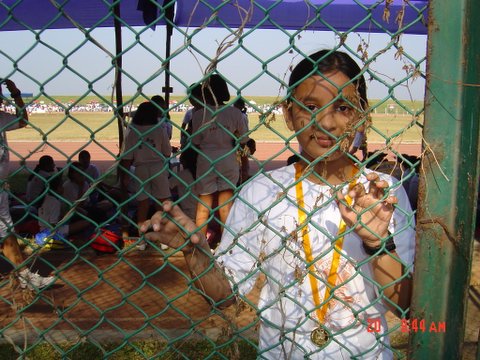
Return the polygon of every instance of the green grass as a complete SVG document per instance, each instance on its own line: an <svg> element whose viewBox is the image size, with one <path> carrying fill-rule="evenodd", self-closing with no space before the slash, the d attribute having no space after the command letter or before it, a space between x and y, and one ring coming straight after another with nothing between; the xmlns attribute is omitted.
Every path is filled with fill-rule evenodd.
<svg viewBox="0 0 480 360"><path fill-rule="evenodd" d="M79 141L92 139L101 140L118 140L118 129L117 120L112 113L92 112L81 112L67 115L59 113L45 114L31 114L30 120L31 125L24 129L13 131L8 134L9 141L19 140L32 141L63 141L74 140ZM412 116L404 115L386 115L373 115L373 127L369 133L369 142L385 142L385 137L390 137L394 135L400 135L397 140L405 142L420 142L421 136L421 128L417 123L409 129L406 129L412 121ZM286 126L282 115L271 116L266 119L257 113L249 114L250 127L252 131L251 137L258 141L283 141L293 135ZM171 117L175 125L173 135L173 140L178 141L180 136L180 128L184 113L172 112Z"/></svg>
<svg viewBox="0 0 480 360"><path fill-rule="evenodd" d="M92 344L88 340L84 343L68 343L52 345L48 343L43 342L25 351L21 351L23 358L39 360L58 360L66 358L76 360L92 359L93 360L107 358L113 360L168 359L172 360L187 359L228 359L235 358L248 360L251 359L256 359L256 347L252 342L240 341L222 344L211 341L205 340L178 342L168 345L164 342L152 340L138 341L132 341L127 344L109 343L98 343ZM19 353L15 351L11 345L4 344L0 346L0 358L7 360L20 358Z"/></svg>
<svg viewBox="0 0 480 360"><path fill-rule="evenodd" d="M56 141L75 140L79 141L94 138L98 140L118 140L118 129L117 120L112 113L77 113L73 112L68 115L55 113L51 114L31 114L30 119L33 126L25 129L9 133L9 140L43 140ZM418 124L408 129L407 128L412 121L413 114L423 108L423 101L404 101L398 103L389 98L388 100L371 100L370 105L376 112L373 116L373 128L369 134L369 142L385 142L385 138L389 138L393 135L399 135L395 142L420 142L422 129ZM285 125L282 115L260 120L259 114L254 113L249 115L251 129L256 131L250 136L259 141L283 141L292 135ZM49 98L42 96L36 100L48 103L56 102L64 104L70 103L81 104L86 104L92 101L103 102L111 102L111 96L107 95L102 98L90 95L86 96L53 96ZM279 99L273 96L243 96L249 101L253 101L259 106L276 103ZM176 112L171 112L172 121L177 125L174 129L173 139L178 141L180 136L179 130L184 113ZM144 97L138 97L124 96L124 103L128 105L132 103L138 104L146 100ZM171 96L171 101L186 102L185 94ZM419 115L419 125L423 120L423 116Z"/></svg>

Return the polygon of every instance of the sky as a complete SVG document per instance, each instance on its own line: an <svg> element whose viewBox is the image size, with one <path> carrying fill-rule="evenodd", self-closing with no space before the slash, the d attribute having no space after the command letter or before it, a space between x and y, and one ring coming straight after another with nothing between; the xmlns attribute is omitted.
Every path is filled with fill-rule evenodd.
<svg viewBox="0 0 480 360"><path fill-rule="evenodd" d="M224 30L207 28L197 32L192 29L182 29L174 32L172 39L172 56L171 64L173 95L184 95L187 86L199 80L225 40L232 40L231 45L218 57L217 70L229 80L229 87L232 94L240 93L245 96L273 96L285 94L285 89L280 85L288 80L290 67L301 60L302 53L308 54L324 48L336 46L339 40L332 32L306 31L295 35L277 30L245 30L240 42ZM23 92L37 94L43 92L49 96L62 95L80 96L94 91L105 96L111 96L114 76L111 55L115 52L113 28L100 28L92 31L89 35L98 45L86 40L85 35L76 29L48 30L35 34L29 31L9 32L0 32L0 77L11 77ZM345 43L347 51L360 56L359 48L367 51L369 60L367 81L369 98L386 99L391 95L402 100L423 100L425 82L422 76L406 79L407 74L412 74L413 68L425 73L426 35L402 35L398 44L403 50L400 57L390 37L384 34L350 33ZM165 58L165 27L123 29L123 93L128 96L135 94L139 89L149 96L160 93L165 81L163 65ZM359 57L357 63L363 65Z"/></svg>

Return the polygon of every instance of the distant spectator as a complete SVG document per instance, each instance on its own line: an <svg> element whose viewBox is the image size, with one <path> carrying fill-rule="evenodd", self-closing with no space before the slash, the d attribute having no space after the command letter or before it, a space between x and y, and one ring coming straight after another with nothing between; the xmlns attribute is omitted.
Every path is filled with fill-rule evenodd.
<svg viewBox="0 0 480 360"><path fill-rule="evenodd" d="M193 114L192 142L200 149L197 160L197 174L199 186L200 198L197 209L196 221L205 235L207 231L207 223L211 213L215 195L218 196L220 222L225 223L232 204L233 193L240 176L239 163L236 156L236 148L240 139L246 142L249 138L245 136L247 129L242 112L233 106L226 106L225 102L230 99L230 94L225 80L219 74L212 74L202 88L202 96L205 100L206 106Z"/></svg>
<svg viewBox="0 0 480 360"><path fill-rule="evenodd" d="M75 203L79 200L82 199L90 187L86 179L82 165L78 162L74 162L69 165L67 177L69 178L63 183L63 198L68 201L67 206L71 207ZM93 222L100 223L109 218L109 210L112 210L113 204L106 200L100 202L92 201L92 196L88 196L76 205L76 212L88 217Z"/></svg>
<svg viewBox="0 0 480 360"><path fill-rule="evenodd" d="M168 110L168 105L163 97L159 95L156 95L151 98L152 102L157 105L161 109L158 109L158 122L159 122L166 133L169 140L173 139L172 138L172 124L170 118L170 116Z"/></svg>
<svg viewBox="0 0 480 360"><path fill-rule="evenodd" d="M83 172L83 166L78 162L72 162L68 170L68 178L63 185L63 197L71 203L73 203L81 198L89 188L89 185ZM84 200L84 204L88 204L89 201L88 198Z"/></svg>
<svg viewBox="0 0 480 360"><path fill-rule="evenodd" d="M84 219L80 219L68 222L61 226L56 228L57 225L67 212L69 207L62 199L64 193L63 182L61 175L53 176L48 183L48 191L38 211L39 219L39 224L40 230L53 230L66 239L70 236L79 232L87 228L91 223Z"/></svg>
<svg viewBox="0 0 480 360"><path fill-rule="evenodd" d="M26 195L26 200L29 205L37 207L41 204L42 198L41 196L45 189L48 182L49 177L56 173L56 169L55 164L53 157L45 155L40 158L38 163L33 170L29 177L27 182Z"/></svg>
<svg viewBox="0 0 480 360"><path fill-rule="evenodd" d="M79 153L78 157L78 161L81 165L83 170L86 174L86 180L88 183L92 183L100 177L100 172L98 168L95 164L91 163L91 157L90 153L86 150L84 150Z"/></svg>
<svg viewBox="0 0 480 360"><path fill-rule="evenodd" d="M192 121L194 112L202 108L203 107L202 102L203 104L202 97L201 84L192 84L188 90L189 101L193 107L186 111L182 122L181 129L182 129L180 142L181 148L184 148L187 144L192 134Z"/></svg>
<svg viewBox="0 0 480 360"><path fill-rule="evenodd" d="M250 178L250 174L249 172L250 168L249 163L249 156L254 154L256 150L256 144L255 140L248 137L248 141L241 146L241 153L240 157L241 161L240 174L240 183L244 182ZM247 132L248 132L249 128L249 122L245 102L243 98L239 98L234 104L234 107L238 108L242 113Z"/></svg>
<svg viewBox="0 0 480 360"><path fill-rule="evenodd" d="M158 107L149 102L144 102L138 108L127 132L121 156L121 160L120 164L122 169L129 169L131 165L135 166L135 176L132 176L130 172L121 170L121 187L126 192L133 177L139 179L140 194L137 197L138 202L137 221L138 227L147 219L150 201L156 198L155 205L156 210L161 209L163 201L171 198L168 178L169 170L169 163L168 159L171 155L171 146L166 133L158 122L157 118L158 112ZM142 243L138 245L138 250L145 250L147 243Z"/></svg>

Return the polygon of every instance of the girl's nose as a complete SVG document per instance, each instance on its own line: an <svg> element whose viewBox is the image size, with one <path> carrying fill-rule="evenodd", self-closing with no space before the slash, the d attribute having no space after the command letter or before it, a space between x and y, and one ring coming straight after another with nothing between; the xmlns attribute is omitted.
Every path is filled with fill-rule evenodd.
<svg viewBox="0 0 480 360"><path fill-rule="evenodd" d="M336 125L335 116L335 112L328 108L321 111L316 115L314 125L319 129L330 133L335 129Z"/></svg>

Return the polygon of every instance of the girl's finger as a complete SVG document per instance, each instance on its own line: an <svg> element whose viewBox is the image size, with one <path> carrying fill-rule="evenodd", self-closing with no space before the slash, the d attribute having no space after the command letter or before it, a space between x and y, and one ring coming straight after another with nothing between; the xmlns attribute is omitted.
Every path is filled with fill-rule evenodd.
<svg viewBox="0 0 480 360"><path fill-rule="evenodd" d="M385 203L393 205L398 203L398 198L395 196L389 196L385 199Z"/></svg>
<svg viewBox="0 0 480 360"><path fill-rule="evenodd" d="M368 194L374 197L374 198L378 198L382 195L381 194L377 186L379 179L378 175L375 173L371 173L367 175L367 180L369 180L369 189Z"/></svg>
<svg viewBox="0 0 480 360"><path fill-rule="evenodd" d="M340 213L342 217L349 226L353 223L355 218L356 218L356 214L350 205L348 205L346 198L341 191L338 191L336 195L336 200ZM348 195L353 198L350 194Z"/></svg>
<svg viewBox="0 0 480 360"><path fill-rule="evenodd" d="M366 193L365 188L362 183L358 183L349 191L348 195L353 199L359 198L364 196Z"/></svg>
<svg viewBox="0 0 480 360"><path fill-rule="evenodd" d="M172 201L168 200L166 201L164 201L162 205L163 206L163 210L166 212L170 212L174 206Z"/></svg>
<svg viewBox="0 0 480 360"><path fill-rule="evenodd" d="M152 217L150 221L151 227L153 231L160 231L160 230L162 227L162 221L164 217L164 212L162 211L157 211Z"/></svg>
<svg viewBox="0 0 480 360"><path fill-rule="evenodd" d="M141 225L139 229L140 233L145 233L151 228L152 224L151 225L151 220L147 220L145 221L144 221L142 225Z"/></svg>

